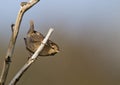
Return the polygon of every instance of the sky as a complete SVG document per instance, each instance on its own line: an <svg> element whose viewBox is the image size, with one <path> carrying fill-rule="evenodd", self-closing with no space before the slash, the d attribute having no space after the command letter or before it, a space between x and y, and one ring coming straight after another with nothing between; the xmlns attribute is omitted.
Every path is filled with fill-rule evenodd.
<svg viewBox="0 0 120 85"><path fill-rule="evenodd" d="M75 29L76 31L81 29L73 26L79 25L84 22L89 22L94 21L99 23L105 22L107 24L111 23L109 22L115 23L119 21L120 17L119 18L120 12L120 5L119 7L120 1L118 0L73 0L41 0L40 2L35 5L35 6L25 13L24 22L28 23L31 18L32 18L40 22L40 23L45 22L49 22L51 26L52 25L56 24L57 22L62 20L66 22L63 24L69 24L70 28L73 24L72 30ZM1 15L0 17L2 21L0 23L2 26L0 27L4 27L6 24L11 25L9 24L14 23L19 9L20 8L19 4L22 3L20 2L25 0L14 0L8 1L2 0L0 4ZM5 28L7 31L8 27L8 26L6 26ZM4 4L5 2L5 6Z"/></svg>

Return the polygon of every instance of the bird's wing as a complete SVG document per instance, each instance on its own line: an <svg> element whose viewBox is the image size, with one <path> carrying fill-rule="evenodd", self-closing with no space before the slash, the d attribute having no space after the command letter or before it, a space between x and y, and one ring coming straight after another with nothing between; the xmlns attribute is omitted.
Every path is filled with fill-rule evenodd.
<svg viewBox="0 0 120 85"><path fill-rule="evenodd" d="M41 42L44 38L44 37L41 33L37 32L38 33L35 33L30 36L31 42Z"/></svg>

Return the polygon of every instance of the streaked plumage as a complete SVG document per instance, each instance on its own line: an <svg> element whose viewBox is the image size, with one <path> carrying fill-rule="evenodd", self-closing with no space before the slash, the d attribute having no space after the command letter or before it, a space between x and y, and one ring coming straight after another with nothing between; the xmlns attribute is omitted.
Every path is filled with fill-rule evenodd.
<svg viewBox="0 0 120 85"><path fill-rule="evenodd" d="M30 28L27 34L27 37L25 38L24 39L26 47L26 48L30 53L34 53L40 45L42 41L44 38L44 37L41 33L34 30L34 24L32 20L30 23ZM48 40L45 46L41 52L40 52L39 56L49 56L54 55L59 52L59 48L57 44L56 44L50 40Z"/></svg>

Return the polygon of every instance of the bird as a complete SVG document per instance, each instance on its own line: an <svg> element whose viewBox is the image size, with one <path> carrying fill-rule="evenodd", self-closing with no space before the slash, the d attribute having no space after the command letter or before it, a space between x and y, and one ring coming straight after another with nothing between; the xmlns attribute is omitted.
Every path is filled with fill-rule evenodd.
<svg viewBox="0 0 120 85"><path fill-rule="evenodd" d="M25 38L24 39L26 47L26 48L30 54L31 55L36 51L41 44L43 40L45 37L39 32L35 30L34 29L34 23L31 19L30 23L30 27L27 33L27 37ZM55 43L52 41L48 39L48 40L43 49L39 54L38 56L52 56L59 52L59 46Z"/></svg>

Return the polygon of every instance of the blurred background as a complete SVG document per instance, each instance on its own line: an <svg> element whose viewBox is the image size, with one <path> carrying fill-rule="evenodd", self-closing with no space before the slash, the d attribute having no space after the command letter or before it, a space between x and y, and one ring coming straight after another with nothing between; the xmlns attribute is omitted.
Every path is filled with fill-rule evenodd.
<svg viewBox="0 0 120 85"><path fill-rule="evenodd" d="M45 35L48 31L50 27L53 27L55 30L50 39L57 43L62 51L54 56L44 57L39 57L36 61L28 70L23 76L17 85L120 85L120 0L42 0L25 13L22 21L19 33L17 40L13 58L12 59L9 75L7 82L8 83L16 73L25 63L29 55L25 48L25 44L23 38L26 37L26 34L29 28L29 21L34 19L35 25L35 29ZM20 8L20 3L26 0L2 0L0 4L0 42L0 74L2 68L4 57L6 54L7 49L11 34L10 24L15 23L17 14Z"/></svg>

